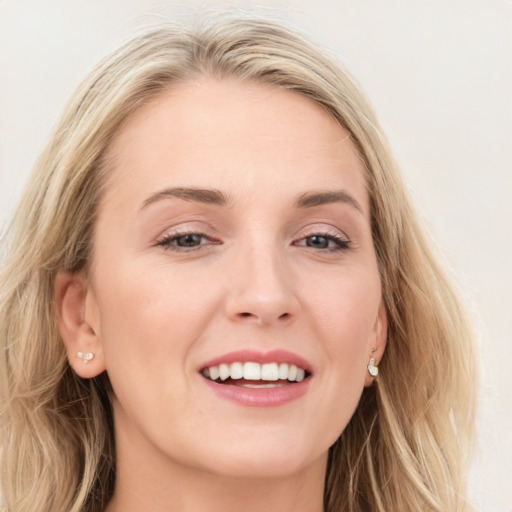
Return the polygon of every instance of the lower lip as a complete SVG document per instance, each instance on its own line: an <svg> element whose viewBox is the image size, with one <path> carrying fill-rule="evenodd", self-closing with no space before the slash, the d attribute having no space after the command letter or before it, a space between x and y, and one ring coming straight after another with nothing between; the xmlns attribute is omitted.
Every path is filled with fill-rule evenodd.
<svg viewBox="0 0 512 512"><path fill-rule="evenodd" d="M290 384L272 388L249 388L218 383L201 376L206 385L219 396L223 398L244 406L260 407L273 407L283 405L299 398L305 394L309 386L312 377L310 377L298 383Z"/></svg>

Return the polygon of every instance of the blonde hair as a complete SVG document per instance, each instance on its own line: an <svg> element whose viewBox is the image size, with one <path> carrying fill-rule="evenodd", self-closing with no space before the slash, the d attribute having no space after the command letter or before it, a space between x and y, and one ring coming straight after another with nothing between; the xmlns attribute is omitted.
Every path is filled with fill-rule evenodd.
<svg viewBox="0 0 512 512"><path fill-rule="evenodd" d="M83 82L64 112L39 160L11 225L0 288L1 477L6 511L102 511L112 494L115 480L115 450L107 375L90 380L80 379L69 367L57 326L54 298L54 280L59 269L74 271L86 268L90 260L92 232L108 166L105 154L122 121L151 98L174 85L211 75L263 83L290 90L320 105L349 132L364 161L371 208L372 229L389 323L387 347L376 384L365 390L355 414L339 439L330 450L325 487L325 510L329 512L396 511L462 511L465 507L465 473L473 422L475 372L472 336L460 302L432 253L432 246L416 219L375 116L357 84L340 65L301 36L273 22L252 18L222 16L185 27L164 26L135 38L98 65Z"/></svg>

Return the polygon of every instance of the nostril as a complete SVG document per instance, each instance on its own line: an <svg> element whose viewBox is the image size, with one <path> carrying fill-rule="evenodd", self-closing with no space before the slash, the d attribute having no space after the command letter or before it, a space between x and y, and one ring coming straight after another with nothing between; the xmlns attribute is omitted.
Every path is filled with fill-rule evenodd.
<svg viewBox="0 0 512 512"><path fill-rule="evenodd" d="M272 314L259 314L252 312L243 311L236 314L237 319L247 318L247 319L251 318L258 321L260 323L270 323L274 320L282 321L287 320L293 316L288 312L283 313L277 316L273 316Z"/></svg>

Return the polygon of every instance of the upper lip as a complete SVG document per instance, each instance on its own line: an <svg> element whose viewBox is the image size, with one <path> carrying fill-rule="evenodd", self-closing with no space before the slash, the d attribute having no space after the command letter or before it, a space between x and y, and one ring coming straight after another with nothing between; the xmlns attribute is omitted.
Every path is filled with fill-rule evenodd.
<svg viewBox="0 0 512 512"><path fill-rule="evenodd" d="M227 353L203 363L198 370L200 373L203 369L222 364L230 364L236 362L253 362L261 364L270 363L284 363L293 364L312 374L312 367L310 363L302 357L290 351L279 349L263 352L262 351L245 349Z"/></svg>

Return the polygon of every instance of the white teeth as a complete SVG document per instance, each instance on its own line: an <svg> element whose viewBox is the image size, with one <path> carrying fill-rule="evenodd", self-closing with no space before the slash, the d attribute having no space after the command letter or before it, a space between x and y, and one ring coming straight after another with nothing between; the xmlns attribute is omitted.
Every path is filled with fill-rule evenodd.
<svg viewBox="0 0 512 512"><path fill-rule="evenodd" d="M267 381L277 381L279 377L278 372L278 367L277 363L270 363L266 364L261 365L261 379Z"/></svg>
<svg viewBox="0 0 512 512"><path fill-rule="evenodd" d="M231 369L230 367L231 373L231 378L237 380L242 378L243 376L243 367L242 363L238 362L236 362L231 364Z"/></svg>
<svg viewBox="0 0 512 512"><path fill-rule="evenodd" d="M219 375L222 381L226 380L230 375L230 367L226 364L220 364L219 367Z"/></svg>
<svg viewBox="0 0 512 512"><path fill-rule="evenodd" d="M246 380L261 380L261 365L257 363L251 362L245 362L243 366L243 378Z"/></svg>
<svg viewBox="0 0 512 512"><path fill-rule="evenodd" d="M213 366L206 368L202 371L203 376L212 380L219 380L224 381L230 378L236 380L240 379L256 381L260 380L269 382L281 380L287 380L291 382L300 382L305 379L306 374L305 370L292 364L274 362L270 363L261 364L253 362L236 362L229 364L223 363L217 366ZM265 386L260 384L255 386L260 388ZM267 385L268 388L273 386Z"/></svg>
<svg viewBox="0 0 512 512"><path fill-rule="evenodd" d="M209 377L211 380L215 380L219 378L220 374L219 367L217 366L213 366L209 368Z"/></svg>

